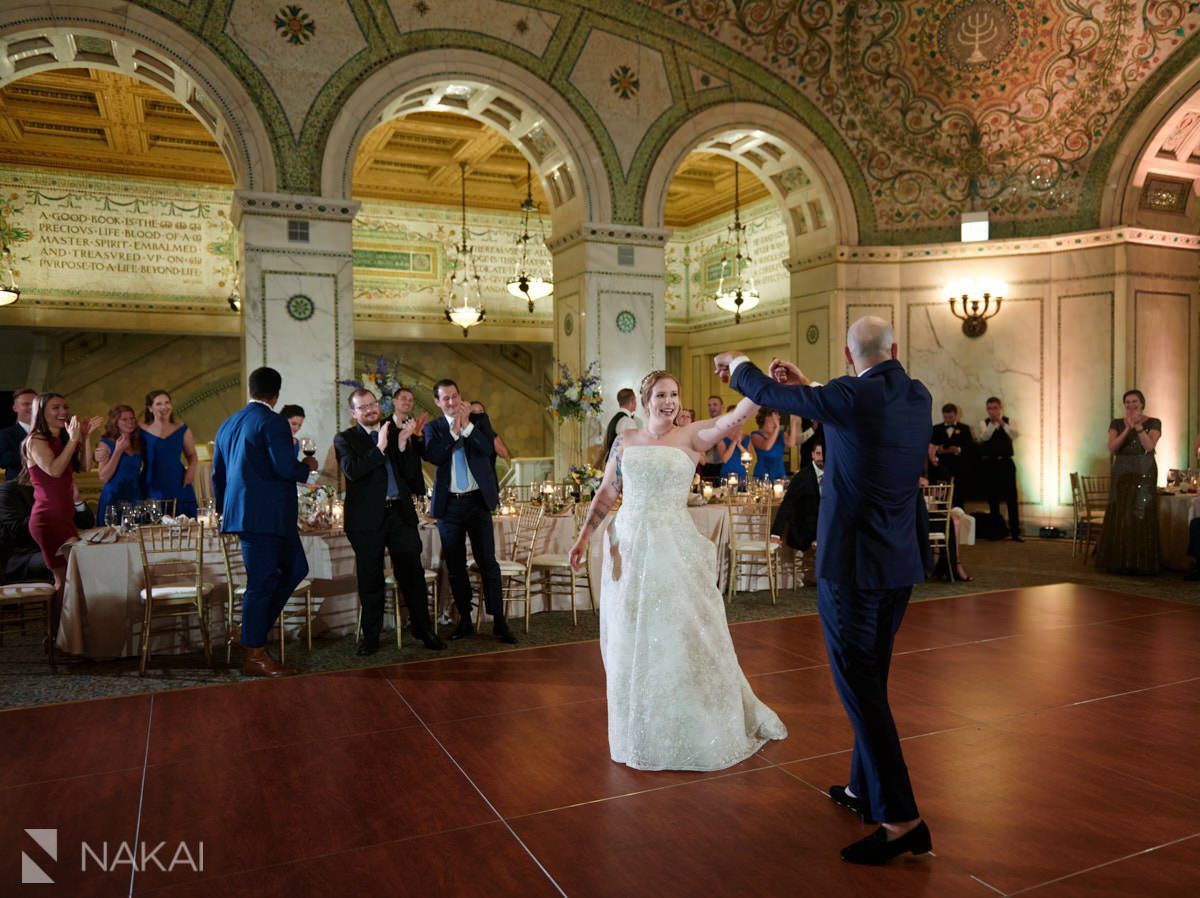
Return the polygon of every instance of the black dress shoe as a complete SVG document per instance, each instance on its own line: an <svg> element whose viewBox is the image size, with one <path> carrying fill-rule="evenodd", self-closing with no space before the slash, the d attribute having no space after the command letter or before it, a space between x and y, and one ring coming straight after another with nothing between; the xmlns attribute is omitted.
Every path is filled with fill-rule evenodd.
<svg viewBox="0 0 1200 898"><path fill-rule="evenodd" d="M517 639L513 633L509 630L507 626L493 626L493 635L501 642L507 644L517 644Z"/></svg>
<svg viewBox="0 0 1200 898"><path fill-rule="evenodd" d="M475 627L470 621L464 618L458 624L450 636L450 640L457 640L471 635L475 633Z"/></svg>
<svg viewBox="0 0 1200 898"><path fill-rule="evenodd" d="M427 649L438 651L446 649L446 645L436 634L431 632L417 637Z"/></svg>
<svg viewBox="0 0 1200 898"><path fill-rule="evenodd" d="M881 865L906 852L916 855L927 853L932 850L931 835L926 825L922 820L914 829L895 839L888 842L886 830L882 825L870 835L863 839L845 847L840 854L843 860L852 863L868 865Z"/></svg>
<svg viewBox="0 0 1200 898"><path fill-rule="evenodd" d="M357 646L356 655L361 656L369 656L375 654L379 649L379 642L376 640L365 640Z"/></svg>
<svg viewBox="0 0 1200 898"><path fill-rule="evenodd" d="M848 794L845 787L838 785L831 785L828 790L829 796L834 803L850 810L864 823L873 825L877 823L870 815L869 809L865 798L861 796L852 796Z"/></svg>
<svg viewBox="0 0 1200 898"><path fill-rule="evenodd" d="M1011 538L1014 542L1022 543L1025 541L1022 535L1018 534L1014 534Z"/></svg>

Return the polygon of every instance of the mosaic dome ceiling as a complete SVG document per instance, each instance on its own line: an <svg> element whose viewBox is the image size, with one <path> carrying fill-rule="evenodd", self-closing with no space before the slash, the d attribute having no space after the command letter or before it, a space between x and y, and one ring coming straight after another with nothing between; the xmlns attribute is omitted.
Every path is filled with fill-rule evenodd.
<svg viewBox="0 0 1200 898"><path fill-rule="evenodd" d="M1105 2L984 0L912 2L749 0L642 0L651 7L707 35L772 71L811 100L851 149L867 185L880 232L947 225L963 210L988 209L1015 224L1045 218L1073 220L1095 203L1087 177L1106 138L1124 125L1135 93L1153 77L1181 62L1171 56L1200 27L1200 4L1175 2Z"/></svg>

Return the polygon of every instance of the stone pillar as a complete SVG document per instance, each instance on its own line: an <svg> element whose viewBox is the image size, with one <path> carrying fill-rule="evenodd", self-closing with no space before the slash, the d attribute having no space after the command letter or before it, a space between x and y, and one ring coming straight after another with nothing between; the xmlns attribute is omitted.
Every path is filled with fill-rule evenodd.
<svg viewBox="0 0 1200 898"><path fill-rule="evenodd" d="M348 418L337 380L353 377L353 320L351 227L360 203L346 200L237 191L233 202L233 221L239 232L242 301L243 385L249 372L264 365L279 369L283 380L280 402L303 405L307 415L302 434L316 440L318 461L327 457L334 436Z"/></svg>
<svg viewBox="0 0 1200 898"><path fill-rule="evenodd" d="M568 466L586 461L589 447L603 443L604 430L610 417L617 411L616 394L624 386L637 390L645 373L665 366L665 248L671 230L585 223L578 229L549 243L553 259L555 322L555 357L577 374L594 361L599 363L604 400L602 415L578 427L563 425L555 436L556 475L562 478Z"/></svg>

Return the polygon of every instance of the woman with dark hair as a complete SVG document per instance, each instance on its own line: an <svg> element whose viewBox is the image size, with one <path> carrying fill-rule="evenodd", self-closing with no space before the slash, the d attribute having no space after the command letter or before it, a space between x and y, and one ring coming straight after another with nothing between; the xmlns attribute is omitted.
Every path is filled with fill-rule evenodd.
<svg viewBox="0 0 1200 898"><path fill-rule="evenodd" d="M64 397L56 393L42 393L33 404L31 432L22 445L22 453L34 490L34 502L29 521L29 531L42 553L46 564L53 574L56 594L52 615L52 633L57 633L67 560L57 552L66 541L79 537L74 521L75 486L73 472L85 469L87 435L104 421L98 416L82 421L69 414L69 407Z"/></svg>
<svg viewBox="0 0 1200 898"><path fill-rule="evenodd" d="M98 466L98 475L103 486L97 509L97 524L119 525L119 520L109 520L109 510L118 502L138 503L144 497L143 470L145 459L144 444L134 408L119 403L110 409L104 433L94 453L94 458Z"/></svg>
<svg viewBox="0 0 1200 898"><path fill-rule="evenodd" d="M1145 399L1140 390L1132 389L1123 395L1124 417L1112 420L1106 446L1113 457L1109 498L1097 551L1097 566L1114 573L1141 575L1157 574L1159 569L1159 548L1157 518L1157 473L1155 447L1161 435L1161 420L1144 415Z"/></svg>
<svg viewBox="0 0 1200 898"><path fill-rule="evenodd" d="M291 430L294 453L299 459L300 451L298 435L303 426L306 416L305 410L301 406L294 404L286 404L279 411L280 416L286 420Z"/></svg>
<svg viewBox="0 0 1200 898"><path fill-rule="evenodd" d="M721 462L720 475L721 480L725 481L731 474L736 476L739 484L744 486L748 473L742 458L743 452L751 452L751 437L744 435L739 431L726 434L717 444L718 456ZM737 405L729 405L726 409L726 413L731 413Z"/></svg>
<svg viewBox="0 0 1200 898"><path fill-rule="evenodd" d="M147 498L175 500L175 514L196 517L198 508L192 483L199 463L192 434L186 425L175 421L170 394L164 390L154 390L146 395L144 423L141 429L145 442L145 488ZM180 455L186 456L188 462L186 469L180 462Z"/></svg>
<svg viewBox="0 0 1200 898"><path fill-rule="evenodd" d="M763 408L758 411L756 418L758 429L751 434L751 441L756 451L756 462L752 475L757 479L777 480L785 478L784 453L796 444L798 426L800 422L798 416L792 416L792 423L787 432L783 430L779 411Z"/></svg>

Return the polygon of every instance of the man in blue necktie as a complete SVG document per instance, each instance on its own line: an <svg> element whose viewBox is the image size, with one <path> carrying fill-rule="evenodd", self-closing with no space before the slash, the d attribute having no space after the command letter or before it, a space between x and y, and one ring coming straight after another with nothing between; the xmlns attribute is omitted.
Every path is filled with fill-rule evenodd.
<svg viewBox="0 0 1200 898"><path fill-rule="evenodd" d="M471 617L472 589L466 565L466 538L470 539L475 562L481 574L486 609L494 617L493 632L502 642L511 644L517 641L506 625L503 602L501 573L496 557L491 513L499 503L499 490L494 467L495 436L486 413L472 413L469 405L461 400L456 382L443 378L434 385L434 399L444 416L429 421L424 427L425 459L437 467L429 513L437 520L451 589L459 615L459 623L450 638L454 640L474 633Z"/></svg>

